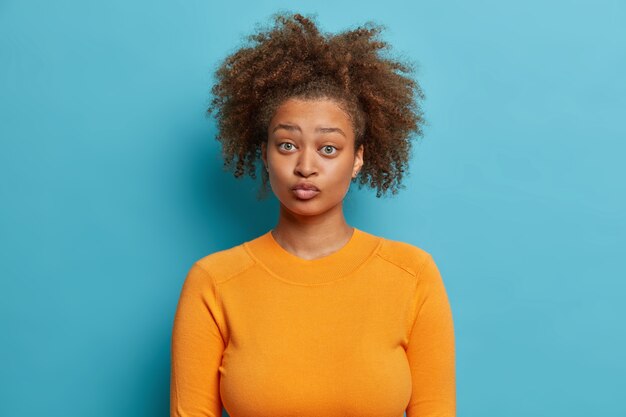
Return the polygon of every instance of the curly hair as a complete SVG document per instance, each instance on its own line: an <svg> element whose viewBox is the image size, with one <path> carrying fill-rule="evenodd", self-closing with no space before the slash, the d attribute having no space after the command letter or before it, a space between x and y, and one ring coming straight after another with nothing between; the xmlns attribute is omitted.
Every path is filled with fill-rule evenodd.
<svg viewBox="0 0 626 417"><path fill-rule="evenodd" d="M402 182L411 154L411 136L423 136L422 126L425 122L420 102L425 96L418 82L411 77L415 66L384 54L391 46L379 38L384 26L368 22L354 29L332 35L319 32L313 17L285 12L273 14L273 26L257 27L255 33L246 37L247 42L221 62L215 72L216 81L211 90L213 96L206 114L216 116L218 131L216 139L221 142L225 168L232 167L236 156L234 175L237 179L246 173L256 180L257 162L261 156L261 143L267 142L267 129L272 116L279 105L289 98L315 99L320 98L333 99L350 117L355 133L355 153L360 145L364 145L363 167L352 181L376 189L376 198L386 193L397 194L399 188L405 188ZM266 194L269 175L262 168L262 195Z"/></svg>

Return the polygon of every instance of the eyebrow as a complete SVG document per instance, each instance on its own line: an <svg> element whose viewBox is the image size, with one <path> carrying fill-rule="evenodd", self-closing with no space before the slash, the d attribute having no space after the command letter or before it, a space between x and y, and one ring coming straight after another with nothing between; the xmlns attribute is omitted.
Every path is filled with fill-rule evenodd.
<svg viewBox="0 0 626 417"><path fill-rule="evenodd" d="M316 132L327 133L332 133L336 132L339 133L345 137L347 137L345 133L339 128L333 127L319 127L315 129ZM301 133L302 131L300 127L296 125L286 124L278 124L272 131L272 133L279 129L284 129L290 131L298 131Z"/></svg>

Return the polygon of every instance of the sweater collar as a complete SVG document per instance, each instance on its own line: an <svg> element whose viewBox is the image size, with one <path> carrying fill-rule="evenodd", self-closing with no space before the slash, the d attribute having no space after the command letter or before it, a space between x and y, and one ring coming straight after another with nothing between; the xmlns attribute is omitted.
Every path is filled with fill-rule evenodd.
<svg viewBox="0 0 626 417"><path fill-rule="evenodd" d="M347 243L337 251L323 257L310 260L299 257L287 251L273 237L271 230L253 240L245 242L243 246L254 259L272 274L285 281L300 284L320 284L334 281L351 274L355 271L376 253L382 242L382 238L354 227L353 234Z"/></svg>

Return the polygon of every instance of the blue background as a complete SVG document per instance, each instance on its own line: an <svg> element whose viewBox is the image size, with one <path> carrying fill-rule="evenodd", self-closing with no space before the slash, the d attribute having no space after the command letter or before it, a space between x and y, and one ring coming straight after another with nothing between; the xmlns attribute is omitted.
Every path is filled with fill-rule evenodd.
<svg viewBox="0 0 626 417"><path fill-rule="evenodd" d="M372 19L389 27L383 35L397 53L419 63L417 75L425 92L426 135L414 148L411 173L398 197L377 199L374 192L353 187L345 203L348 223L373 233L415 244L432 253L444 277L456 323L458 415L483 417L574 416L626 416L626 309L623 299L626 292L626 195L624 159L626 148L626 4L622 1L333 1L282 2L134 1L5 1L0 1L0 324L0 416L168 416L169 397L169 347L172 321L181 285L192 262L209 253L252 239L275 225L278 206L275 197L258 203L253 180L237 180L222 169L214 122L205 117L213 71L218 61L241 45L242 37L280 8L316 14L324 31L342 30Z"/></svg>

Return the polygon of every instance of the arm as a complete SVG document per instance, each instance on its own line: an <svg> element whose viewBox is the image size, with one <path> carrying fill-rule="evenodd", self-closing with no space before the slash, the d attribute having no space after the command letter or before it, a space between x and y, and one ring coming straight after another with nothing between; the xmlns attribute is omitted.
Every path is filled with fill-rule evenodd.
<svg viewBox="0 0 626 417"><path fill-rule="evenodd" d="M183 285L178 303L173 326L171 345L170 417L222 417L222 407L219 390L219 367L221 363L224 344L215 315L218 310L216 293L212 278L196 262L190 269Z"/></svg>
<svg viewBox="0 0 626 417"><path fill-rule="evenodd" d="M411 397L406 412L406 417L456 417L455 357L454 334L452 313L442 278L432 256L429 255L417 278L415 313L415 321L412 327L406 352L411 371L413 388Z"/></svg>

